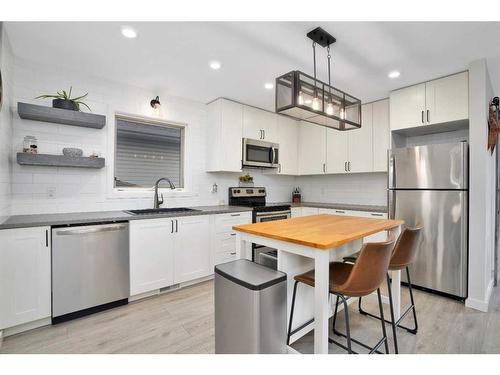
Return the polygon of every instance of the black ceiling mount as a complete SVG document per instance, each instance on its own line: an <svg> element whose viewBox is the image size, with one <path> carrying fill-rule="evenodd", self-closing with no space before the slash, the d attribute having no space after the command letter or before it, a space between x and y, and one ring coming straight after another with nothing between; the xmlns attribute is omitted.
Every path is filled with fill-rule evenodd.
<svg viewBox="0 0 500 375"><path fill-rule="evenodd" d="M323 47L326 47L336 42L336 39L330 34L324 30L320 27L318 27L313 30L307 33L307 37L308 37L318 44Z"/></svg>

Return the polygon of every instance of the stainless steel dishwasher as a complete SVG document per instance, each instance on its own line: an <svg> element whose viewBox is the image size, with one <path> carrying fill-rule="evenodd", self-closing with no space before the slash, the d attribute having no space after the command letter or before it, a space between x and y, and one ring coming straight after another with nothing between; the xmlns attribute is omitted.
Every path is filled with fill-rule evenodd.
<svg viewBox="0 0 500 375"><path fill-rule="evenodd" d="M55 324L103 310L128 303L129 291L129 231L128 222L121 223L75 226L52 229L52 323Z"/></svg>

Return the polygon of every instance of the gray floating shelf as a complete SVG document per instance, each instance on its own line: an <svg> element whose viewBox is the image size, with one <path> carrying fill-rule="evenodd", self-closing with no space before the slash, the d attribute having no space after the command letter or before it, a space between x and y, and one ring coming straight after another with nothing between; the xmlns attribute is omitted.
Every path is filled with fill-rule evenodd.
<svg viewBox="0 0 500 375"><path fill-rule="evenodd" d="M22 165L41 166L64 167L91 168L99 169L105 166L105 158L75 157L61 155L39 154L17 153L17 160L18 164Z"/></svg>
<svg viewBox="0 0 500 375"><path fill-rule="evenodd" d="M67 110L37 105L26 103L18 102L18 112L20 117L24 119L69 125L74 126L86 127L90 128L101 129L106 125L106 117L103 115L99 115L91 113L86 113L77 111Z"/></svg>

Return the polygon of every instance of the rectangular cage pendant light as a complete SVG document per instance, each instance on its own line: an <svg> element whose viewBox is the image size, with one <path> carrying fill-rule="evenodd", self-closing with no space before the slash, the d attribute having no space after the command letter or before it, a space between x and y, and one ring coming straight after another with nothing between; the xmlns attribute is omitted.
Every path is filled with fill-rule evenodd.
<svg viewBox="0 0 500 375"><path fill-rule="evenodd" d="M305 121L343 131L346 130L357 129L361 127L361 101L354 97L334 87L300 71L295 70L276 78L276 91L275 104L277 113L287 115ZM313 40L314 62L314 71L316 71L315 50L315 42L329 49L331 43L335 42L335 38L318 27L307 35Z"/></svg>

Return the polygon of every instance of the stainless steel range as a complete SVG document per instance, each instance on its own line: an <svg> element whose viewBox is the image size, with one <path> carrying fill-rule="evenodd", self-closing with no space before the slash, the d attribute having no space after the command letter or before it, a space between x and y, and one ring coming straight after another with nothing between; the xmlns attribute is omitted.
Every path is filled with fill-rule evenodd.
<svg viewBox="0 0 500 375"><path fill-rule="evenodd" d="M289 219L291 216L291 206L287 204L266 204L266 191L265 187L231 187L229 190L229 205L253 207L253 212L252 219L253 223ZM252 260L257 263L261 264L277 270L277 250L272 248L254 244L252 244Z"/></svg>

